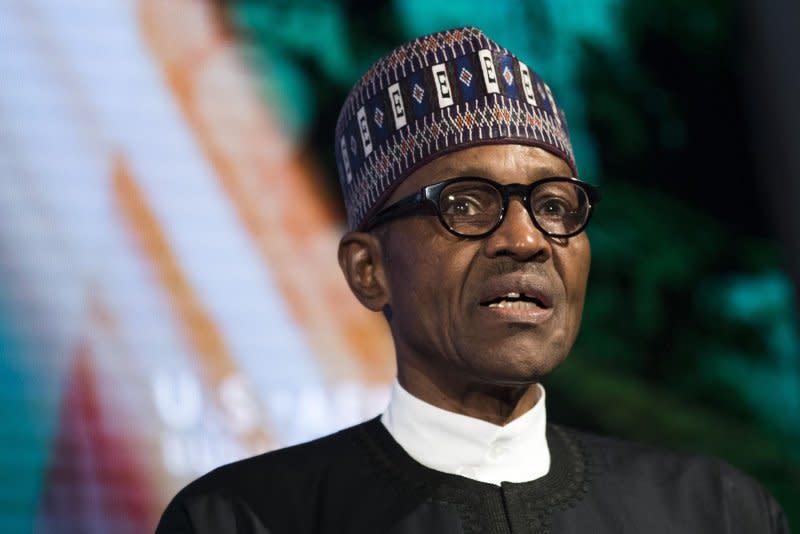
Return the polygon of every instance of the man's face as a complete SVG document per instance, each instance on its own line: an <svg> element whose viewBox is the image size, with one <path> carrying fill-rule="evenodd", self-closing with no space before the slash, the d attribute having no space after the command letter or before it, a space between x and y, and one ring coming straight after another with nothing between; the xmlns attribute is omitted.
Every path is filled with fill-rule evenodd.
<svg viewBox="0 0 800 534"><path fill-rule="evenodd" d="M579 329L590 262L590 245L585 233L566 239L545 237L533 224L519 197L513 197L503 224L490 236L479 239L460 238L448 232L435 216L419 215L390 222L384 252L389 293L390 325L395 342L401 375L403 366L413 366L430 376L446 380L501 385L525 384L537 381L563 361L573 344ZM444 155L420 168L404 181L384 205L390 204L424 186L457 176L479 176L504 184L517 183L528 184L547 177L572 175L570 169L563 160L540 148L513 144L499 144L474 147ZM513 303L517 294L538 301Z"/></svg>

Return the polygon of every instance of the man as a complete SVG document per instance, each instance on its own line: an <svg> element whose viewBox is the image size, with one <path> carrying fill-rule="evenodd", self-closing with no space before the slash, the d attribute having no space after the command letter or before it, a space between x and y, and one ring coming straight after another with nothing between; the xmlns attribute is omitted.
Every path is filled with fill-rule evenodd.
<svg viewBox="0 0 800 534"><path fill-rule="evenodd" d="M475 28L459 28L416 39L381 58L353 88L340 114L336 134L338 164L351 230L341 240L338 259L352 291L367 308L384 313L394 338L398 373L389 406L381 417L322 439L222 467L189 485L173 500L163 517L157 533L421 533L788 533L780 508L755 482L719 461L674 455L545 423L545 393L538 381L566 358L579 329L590 261L590 244L584 230L600 197L596 188L579 181L563 115L546 84L528 66Z"/></svg>

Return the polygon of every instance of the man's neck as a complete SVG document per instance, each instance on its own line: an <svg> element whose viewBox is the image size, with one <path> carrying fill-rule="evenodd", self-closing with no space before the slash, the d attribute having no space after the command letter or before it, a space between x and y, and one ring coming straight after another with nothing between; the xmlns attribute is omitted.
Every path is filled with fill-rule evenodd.
<svg viewBox="0 0 800 534"><path fill-rule="evenodd" d="M498 385L466 380L457 380L450 376L445 380L437 380L428 370L424 372L412 366L398 366L398 380L401 386L412 395L428 403L445 410L483 420L502 427L530 410L539 401L540 391L537 383L518 385Z"/></svg>

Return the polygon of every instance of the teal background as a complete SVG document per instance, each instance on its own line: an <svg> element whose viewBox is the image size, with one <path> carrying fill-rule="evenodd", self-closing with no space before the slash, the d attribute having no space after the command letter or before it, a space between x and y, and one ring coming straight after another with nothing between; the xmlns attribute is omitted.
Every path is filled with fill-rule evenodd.
<svg viewBox="0 0 800 534"><path fill-rule="evenodd" d="M522 58L547 80L567 114L582 178L602 186L604 197L589 232L593 247L593 265L581 336L570 358L547 382L551 418L584 428L694 453L719 456L760 480L782 503L795 530L800 529L800 349L797 325L796 282L786 270L762 192L764 179L755 161L749 117L756 102L746 93L742 63L747 41L736 5L720 0L666 0L662 2L550 0L434 3L426 0L399 0L392 2L271 2L241 0L223 4L230 29L245 40L244 54L261 78L264 97L275 103L293 137L327 174L332 197L338 195L333 150L333 129L340 105L352 84L376 59L396 45L424 33L461 25L476 25Z"/></svg>

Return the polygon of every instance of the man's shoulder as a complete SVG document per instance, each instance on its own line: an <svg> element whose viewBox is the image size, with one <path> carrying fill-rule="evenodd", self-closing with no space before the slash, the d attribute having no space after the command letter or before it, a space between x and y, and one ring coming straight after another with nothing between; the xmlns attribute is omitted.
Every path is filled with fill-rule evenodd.
<svg viewBox="0 0 800 534"><path fill-rule="evenodd" d="M358 434L367 426L375 423L373 419L306 442L274 450L227 464L219 467L200 477L185 487L180 494L187 495L223 489L230 491L253 489L263 490L265 484L283 477L286 484L297 483L307 477L317 477L334 469L349 468L351 463L359 460L355 443Z"/></svg>
<svg viewBox="0 0 800 534"><path fill-rule="evenodd" d="M723 460L707 455L674 451L626 440L564 428L584 451L594 498L611 506L645 509L652 517L664 513L659 519L668 523L676 518L696 518L699 524L703 519L725 518L742 527L741 532L788 532L781 508L763 487L751 477Z"/></svg>
<svg viewBox="0 0 800 534"><path fill-rule="evenodd" d="M586 454L587 460L594 469L609 473L614 473L621 477L631 476L641 480L646 475L660 480L671 479L679 482L687 476L695 481L699 478L721 481L733 481L743 484L757 484L752 478L721 459L708 455L673 450L634 441L567 428L560 427L575 437Z"/></svg>
<svg viewBox="0 0 800 534"><path fill-rule="evenodd" d="M309 442L276 450L221 466L191 482L174 497L162 516L157 533L189 532L200 533L235 531L232 525L247 525L251 532L268 532L267 526L282 532L299 532L310 531L309 523L315 519L306 513L319 507L314 500L319 493L345 495L364 488L369 480L369 471L363 459L365 449L357 444L360 435L369 427L379 423L376 418Z"/></svg>

